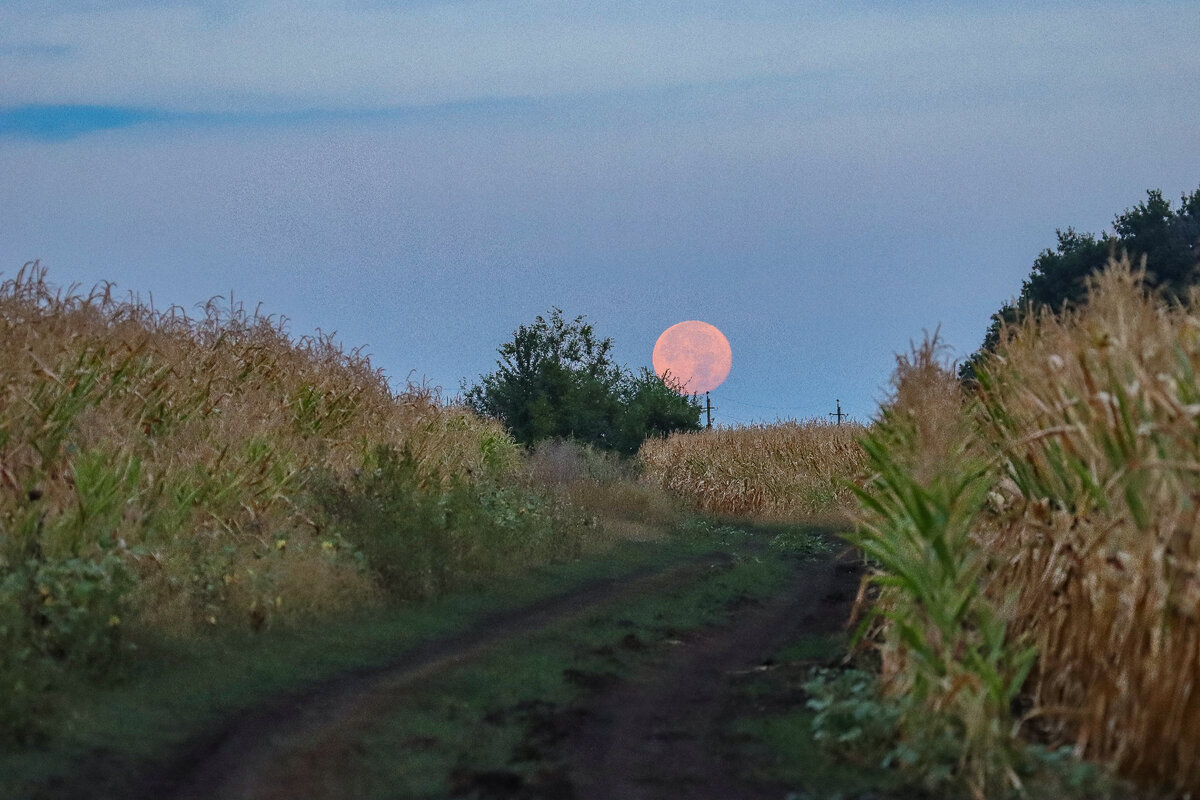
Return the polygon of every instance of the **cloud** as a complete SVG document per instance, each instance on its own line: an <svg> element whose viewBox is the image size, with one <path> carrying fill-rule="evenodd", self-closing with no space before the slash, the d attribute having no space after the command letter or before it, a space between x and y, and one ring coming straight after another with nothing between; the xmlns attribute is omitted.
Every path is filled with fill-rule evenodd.
<svg viewBox="0 0 1200 800"><path fill-rule="evenodd" d="M96 106L26 106L0 110L0 138L27 138L45 140L69 139L88 133L125 127L153 121L163 121L171 116L157 112L137 109Z"/></svg>
<svg viewBox="0 0 1200 800"><path fill-rule="evenodd" d="M1140 5L1001 6L963 11L925 4L864 7L852 4L751 3L734 15L715 3L668 3L650 8L632 3L566 4L536 0L466 0L459 2L290 3L276 0L251 4L125 3L12 4L0 13L0 106L65 105L149 108L186 113L288 112L307 109L358 110L436 106L488 99L530 99L646 91L667 87L798 79L818 73L874 85L882 96L922 97L931 92L1080 91L1114 80L1117 88L1185 78L1200 67L1200 55L1184 63L1164 62L1146 54L1190 51L1196 19L1192 3L1162 4L1150 22ZM31 47L70 57L37 58ZM1129 40L1135 30L1144 41Z"/></svg>

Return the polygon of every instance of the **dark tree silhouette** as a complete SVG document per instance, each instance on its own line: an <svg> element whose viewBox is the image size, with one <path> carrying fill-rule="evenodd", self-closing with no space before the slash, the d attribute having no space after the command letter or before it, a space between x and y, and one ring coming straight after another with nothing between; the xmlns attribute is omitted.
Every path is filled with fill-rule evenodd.
<svg viewBox="0 0 1200 800"><path fill-rule="evenodd" d="M1097 237L1090 233L1078 233L1072 228L1057 231L1057 247L1044 251L1038 256L1018 298L1004 305L994 314L981 348L963 364L960 374L964 381L973 380L975 364L995 348L1005 328L1030 313L1037 313L1047 308L1057 313L1067 306L1081 304L1086 299L1086 279L1105 268L1110 258L1126 252L1135 263L1144 258L1147 272L1146 286L1170 298L1184 298L1191 287L1200 283L1200 188L1191 194L1183 194L1178 208L1173 209L1160 190L1148 190L1147 199L1115 217L1112 234L1106 232Z"/></svg>
<svg viewBox="0 0 1200 800"><path fill-rule="evenodd" d="M496 371L480 376L478 383L463 389L466 402L475 412L500 420L518 442L527 445L549 438L571 439L628 455L635 454L644 439L678 430L700 430L701 406L696 398L680 395L647 369L635 374L613 363L611 338L600 339L582 315L567 321L559 308L553 308L547 317L538 316L532 324L518 326L511 340L500 345Z"/></svg>

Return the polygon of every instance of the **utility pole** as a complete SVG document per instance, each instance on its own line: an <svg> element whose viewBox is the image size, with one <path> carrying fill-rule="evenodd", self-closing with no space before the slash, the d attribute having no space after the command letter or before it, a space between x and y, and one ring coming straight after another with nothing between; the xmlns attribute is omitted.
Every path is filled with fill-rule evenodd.
<svg viewBox="0 0 1200 800"><path fill-rule="evenodd" d="M837 423L840 427L843 417L848 417L849 415L843 412L840 406L840 399L837 400L836 412L831 412L827 415L831 416L836 417Z"/></svg>
<svg viewBox="0 0 1200 800"><path fill-rule="evenodd" d="M711 416L712 408L710 394L707 390L706 393L706 410L707 428L711 430L712 426Z"/></svg>

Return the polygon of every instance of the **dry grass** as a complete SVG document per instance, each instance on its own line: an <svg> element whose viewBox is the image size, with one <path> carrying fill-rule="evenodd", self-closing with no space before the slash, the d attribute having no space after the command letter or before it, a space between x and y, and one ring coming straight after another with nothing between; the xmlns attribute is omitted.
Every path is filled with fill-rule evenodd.
<svg viewBox="0 0 1200 800"><path fill-rule="evenodd" d="M905 540L929 544L926 556L880 563L887 620L880 639L888 680L905 691L922 681L933 687L928 704L957 713L965 732L986 722L998 735L1017 726L1052 744L1066 744L1151 788L1190 796L1200 790L1200 377L1200 298L1172 306L1145 293L1140 274L1124 259L1090 282L1088 305L1060 316L1044 315L1009 330L998 349L978 370L978 393L967 401L947 388L950 372L922 387L901 369L897 382L913 389L887 409L871 464L877 473L865 494L862 537L888 552L899 553ZM980 704L972 711L954 707L963 693L988 684L989 674L1013 680L1024 677L1022 654L1032 644L1038 659L1023 688L1027 712L1014 720L1004 703ZM977 610L953 616L918 592L943 578L956 607ZM903 630L923 619L942 619L942 628L916 637ZM990 779L973 783L979 794L1005 785L1002 760ZM917 419L945 406L951 411L927 426ZM999 638L1003 651L985 640Z"/></svg>
<svg viewBox="0 0 1200 800"><path fill-rule="evenodd" d="M0 338L5 348L0 374L0 569L35 553L38 559L94 558L116 552L138 579L132 599L142 619L171 630L226 622L258 624L287 615L372 602L377 590L340 538L327 529L309 491L315 480L346 480L382 444L413 454L424 483L435 486L456 477L511 471L520 454L502 429L460 408L446 406L422 386L395 393L367 358L322 336L291 339L282 321L213 300L193 319L177 308L159 311L133 299L117 300L106 285L86 293L52 288L35 262L0 286Z"/></svg>
<svg viewBox="0 0 1200 800"><path fill-rule="evenodd" d="M697 433L675 434L665 439L648 439L638 454L647 477L666 490L685 499L696 508L707 513L781 522L843 517L854 504L849 484L864 468L865 455L857 440L864 434L862 426L855 424L836 425L816 419L714 429Z"/></svg>
<svg viewBox="0 0 1200 800"><path fill-rule="evenodd" d="M1200 302L1170 307L1143 292L1140 275L1124 260L1091 283L1087 307L1064 317L1030 320L1014 331L981 375L981 433L999 457L1004 479L991 499L994 514L979 534L982 546L1003 566L992 574L989 590L996 597L1015 596L1015 628L1033 637L1041 656L1033 690L1037 722L1094 758L1115 764L1125 774L1182 791L1200 791L1200 403Z"/></svg>
<svg viewBox="0 0 1200 800"><path fill-rule="evenodd" d="M589 446L567 441L547 440L538 444L528 456L527 467L531 477L537 484L553 487L563 501L587 514L595 530L587 544L591 548L604 547L615 541L654 541L663 539L687 519L686 509L680 499L666 492L652 480L640 474L635 464Z"/></svg>

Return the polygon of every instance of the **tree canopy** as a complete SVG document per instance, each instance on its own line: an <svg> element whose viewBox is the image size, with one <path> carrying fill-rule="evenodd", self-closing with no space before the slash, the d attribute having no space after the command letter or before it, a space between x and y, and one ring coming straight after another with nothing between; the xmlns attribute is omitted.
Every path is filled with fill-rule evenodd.
<svg viewBox="0 0 1200 800"><path fill-rule="evenodd" d="M1169 297L1185 297L1190 287L1200 284L1200 189L1183 196L1177 209L1157 189L1148 191L1146 200L1116 216L1112 233L1104 232L1098 237L1090 233L1078 233L1072 227L1056 231L1057 247L1043 251L1036 259L1017 299L1004 305L994 314L981 349L963 365L963 378L972 377L975 363L998 344L1004 327L1018 321L1024 314L1035 313L1047 308L1057 313L1068 305L1078 305L1086 299L1086 278L1104 269L1110 258L1124 251L1134 261L1146 258L1146 286Z"/></svg>
<svg viewBox="0 0 1200 800"><path fill-rule="evenodd" d="M635 374L612 361L612 339L599 337L582 315L568 321L556 307L546 317L538 316L532 324L518 326L511 339L498 348L497 370L480 377L478 383L463 389L466 402L475 412L500 420L519 443L529 445L548 438L572 439L631 456L646 438L676 431L700 430L701 407L697 399L677 393L647 368Z"/></svg>

